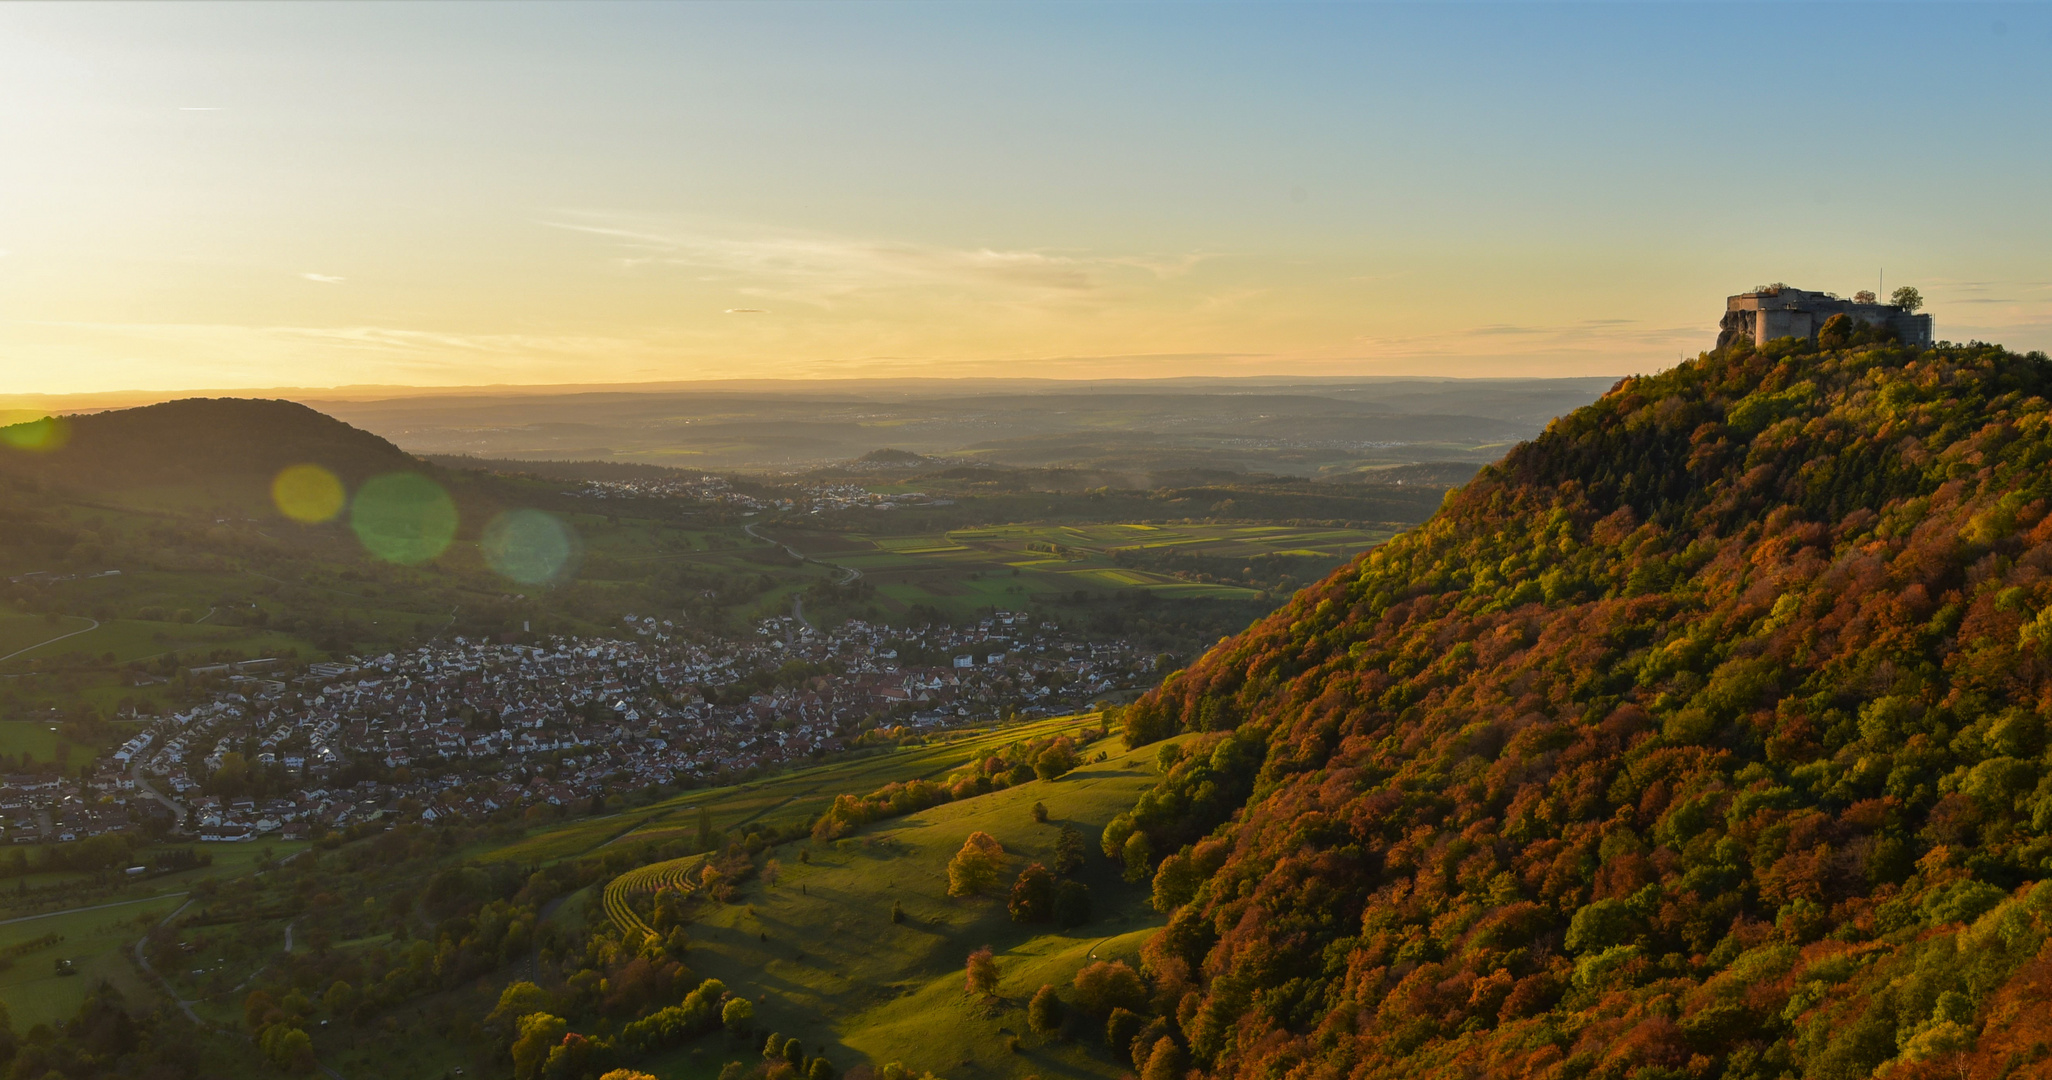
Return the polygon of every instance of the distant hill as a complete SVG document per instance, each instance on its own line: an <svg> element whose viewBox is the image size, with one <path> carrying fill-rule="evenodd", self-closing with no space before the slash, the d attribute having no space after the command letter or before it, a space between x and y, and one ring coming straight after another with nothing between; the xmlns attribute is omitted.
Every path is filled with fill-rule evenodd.
<svg viewBox="0 0 2052 1080"><path fill-rule="evenodd" d="M2044 1076L2052 1031L2052 753L2052 363L1990 346L1826 350L1787 338L1756 349L1748 342L1618 386L1481 472L1426 523L1349 564L1125 710L1131 743L1190 735L1161 758L1174 768L1104 836L1173 917L1145 949L1157 1004L1203 1077L1863 1077Z"/></svg>
<svg viewBox="0 0 2052 1080"><path fill-rule="evenodd" d="M648 464L597 460L542 460L491 458L444 454L424 454L422 459L448 469L481 471L575 481L678 480L698 479L703 471Z"/></svg>
<svg viewBox="0 0 2052 1080"><path fill-rule="evenodd" d="M904 450L889 448L881 448L869 452L856 459L856 464L863 464L890 467L917 467L929 464L934 460L922 454Z"/></svg>
<svg viewBox="0 0 2052 1080"><path fill-rule="evenodd" d="M71 484L110 489L198 484L213 486L268 480L286 466L310 462L330 469L352 487L371 476L395 470L425 468L423 463L384 439L299 404L280 400L199 398L62 418L57 448L33 451L12 446L17 441L0 437L0 468Z"/></svg>

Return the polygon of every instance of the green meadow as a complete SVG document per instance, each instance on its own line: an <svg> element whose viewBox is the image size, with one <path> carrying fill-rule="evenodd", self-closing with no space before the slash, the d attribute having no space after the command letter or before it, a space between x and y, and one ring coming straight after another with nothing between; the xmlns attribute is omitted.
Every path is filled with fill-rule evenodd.
<svg viewBox="0 0 2052 1080"><path fill-rule="evenodd" d="M707 909L693 928L692 968L758 1003L758 1026L795 1036L837 1064L895 1061L957 1079L983 1077L1114 1077L1131 1070L1096 1039L1050 1040L1029 1033L1025 1016L1026 1001L1044 983L1067 992L1077 970L1096 959L1136 959L1140 941L1163 921L1148 905L1146 884L1127 884L1095 848L1097 834L1157 777L1148 755L1121 755L1115 739L1086 748L1086 754L1111 750L1110 761L1082 767L1054 781L1036 781L877 824L832 844L788 844L779 854L775 884L754 880L731 903ZM1074 826L1092 842L1086 867L1076 876L1091 888L1096 916L1069 931L1011 922L1002 895L1012 876L1031 862L1052 863L1055 839L1062 825ZM989 833L1005 847L1009 871L998 891L976 898L948 898L946 864L973 830ZM995 950L1002 975L995 1002L964 993L964 960L985 944ZM711 1076L726 1058L704 1052L681 1055L677 1077ZM1036 823L1031 812L1036 801L1047 806L1048 823ZM901 905L906 919L893 923L892 905Z"/></svg>
<svg viewBox="0 0 2052 1080"><path fill-rule="evenodd" d="M782 772L755 782L689 792L643 808L537 828L519 841L478 853L479 860L539 865L584 855L611 843L633 843L695 833L701 809L710 815L716 829L729 831L753 824L780 826L810 821L820 815L839 794L867 794L887 784L918 778L940 778L981 756L1013 743L1095 726L1099 719L1095 713L1046 719L981 731L962 731L923 745L872 751L828 764Z"/></svg>

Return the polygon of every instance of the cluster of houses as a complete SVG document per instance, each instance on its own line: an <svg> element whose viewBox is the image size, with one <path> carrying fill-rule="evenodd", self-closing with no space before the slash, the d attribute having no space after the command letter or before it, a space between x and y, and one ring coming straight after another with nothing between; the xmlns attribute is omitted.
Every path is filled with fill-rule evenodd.
<svg viewBox="0 0 2052 1080"><path fill-rule="evenodd" d="M37 776L0 781L0 813L18 842L61 841L144 824L148 815L170 816L176 829L204 841L239 841L274 832L289 835L390 817L473 820L510 807L587 805L594 798L657 784L699 783L840 749L873 725L931 728L1013 715L1047 715L1085 706L1108 692L1152 681L1155 660L1122 641L1079 641L1022 612L996 612L974 625L896 629L854 620L828 633L790 616L762 620L745 639L712 641L686 636L670 619L628 615L624 638L558 639L530 646L458 639L406 652L297 666L252 663L216 671L209 701L154 721L105 757L90 784Z"/></svg>
<svg viewBox="0 0 2052 1080"><path fill-rule="evenodd" d="M856 483L826 482L805 484L792 497L764 497L736 491L726 479L710 475L695 477L587 481L574 492L582 497L599 499L652 498L689 499L739 508L748 512L770 511L818 513L831 510L862 509L888 510L906 506L951 506L955 500L930 496L919 492L876 493Z"/></svg>
<svg viewBox="0 0 2052 1080"><path fill-rule="evenodd" d="M774 501L761 499L734 490L727 479L709 474L696 477L672 476L615 480L593 480L584 482L574 493L582 497L600 499L649 499L656 498L687 499L738 507L758 511L772 508Z"/></svg>

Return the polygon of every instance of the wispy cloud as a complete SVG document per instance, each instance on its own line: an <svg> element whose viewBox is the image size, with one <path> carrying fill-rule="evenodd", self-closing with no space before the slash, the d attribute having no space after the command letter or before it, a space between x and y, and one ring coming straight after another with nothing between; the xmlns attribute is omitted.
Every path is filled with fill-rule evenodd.
<svg viewBox="0 0 2052 1080"><path fill-rule="evenodd" d="M754 308L729 308L724 310L724 314L764 314L768 313L766 309Z"/></svg>
<svg viewBox="0 0 2052 1080"><path fill-rule="evenodd" d="M345 282L346 278L339 276L328 275L311 272L303 272L299 276L310 281L327 284L335 284Z"/></svg>
<svg viewBox="0 0 2052 1080"><path fill-rule="evenodd" d="M1127 254L1110 255L985 247L955 248L898 241L858 238L767 227L747 227L597 213L566 213L541 224L612 241L622 268L668 266L731 280L745 295L784 296L797 301L821 305L874 290L917 288L969 289L1032 298L1082 297L1102 292L1124 277L1166 278L1184 274L1208 256L1188 253L1163 257Z"/></svg>

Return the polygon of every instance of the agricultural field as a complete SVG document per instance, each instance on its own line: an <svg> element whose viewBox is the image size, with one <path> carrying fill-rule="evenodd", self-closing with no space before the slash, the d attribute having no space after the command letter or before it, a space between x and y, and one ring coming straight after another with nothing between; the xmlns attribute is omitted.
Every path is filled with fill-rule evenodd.
<svg viewBox="0 0 2052 1080"><path fill-rule="evenodd" d="M1228 524L1024 523L909 535L870 535L786 527L764 532L821 563L857 570L890 610L903 611L920 604L955 618L971 618L992 608L1059 607L1087 598L1137 592L1159 599L1207 599L1264 602L1277 588L1312 578L1394 535L1394 529Z"/></svg>

